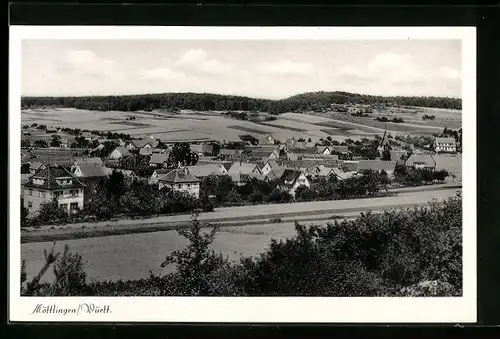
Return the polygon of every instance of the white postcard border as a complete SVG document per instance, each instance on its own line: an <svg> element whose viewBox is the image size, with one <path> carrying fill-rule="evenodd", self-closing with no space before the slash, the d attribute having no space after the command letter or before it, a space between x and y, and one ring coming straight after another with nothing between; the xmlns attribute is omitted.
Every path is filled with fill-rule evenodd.
<svg viewBox="0 0 500 339"><path fill-rule="evenodd" d="M388 322L395 323L429 323L440 322L463 323L476 321L477 286L476 263L476 53L476 27L232 27L182 27L44 26L11 26L9 46L9 240L9 321L52 322L137 322L267 322L364 323ZM350 39L411 39L462 39L463 155L463 298L405 298L247 297L228 298L220 297L70 297L20 297L20 173L20 150L21 44L22 39L289 39L293 40ZM109 305L111 312L107 314L69 313L31 314L38 304L55 305L59 309L81 309L84 303L99 305Z"/></svg>

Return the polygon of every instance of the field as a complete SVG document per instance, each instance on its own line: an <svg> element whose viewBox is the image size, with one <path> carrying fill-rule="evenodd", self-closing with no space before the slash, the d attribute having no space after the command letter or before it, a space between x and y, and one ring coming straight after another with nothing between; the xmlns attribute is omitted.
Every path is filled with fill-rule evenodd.
<svg viewBox="0 0 500 339"><path fill-rule="evenodd" d="M39 110L26 110L21 113L22 124L29 124L36 123L54 126L127 133L136 137L147 136L151 135L166 141L221 140L238 141L241 134L250 134L257 138L269 133L282 142L291 137L310 139L314 141L331 136L338 141L347 138L359 138L364 136L383 133L385 124L373 120L375 116L396 116L401 117L406 121L402 124L388 123L387 128L391 133L418 134L430 134L438 132L445 126L455 128L461 125L461 111L427 109L418 109L418 113L377 113L370 117L354 117L348 114L334 113L319 113L309 114L287 113L279 115L276 120L263 123L240 120L225 117L217 112L183 112L179 114L150 112L121 112L113 111L105 112L70 109L54 109L45 111ZM431 114L437 116L434 121L424 121L420 119L423 114ZM135 117L134 121L126 120L130 117Z"/></svg>
<svg viewBox="0 0 500 339"><path fill-rule="evenodd" d="M135 279L148 276L150 270L155 273L168 272L160 268L161 261L172 251L182 248L188 243L174 231L166 231L58 241L56 245L56 250L62 250L67 243L72 251L80 253L86 263L88 278L117 280L122 279ZM295 235L293 219L305 220L306 216L297 216L286 218L283 223L272 223L266 222L276 210L276 205L261 205L248 207L219 208L214 212L200 214L200 220L219 220L223 217L230 218L241 218L245 216L260 218L261 223L249 222L247 226L243 225L228 227L221 227L212 246L215 251L220 252L231 260L238 260L242 256L254 256L266 249L272 238L281 239ZM346 214L355 215L360 212L345 213L341 210L355 206L365 210L371 209L375 211L384 208L397 208L400 204L425 203L433 198L442 199L455 195L456 189L447 189L434 191L408 192L396 197L324 202L285 204L280 205L280 213L294 213L299 211L316 210L316 216ZM50 249L52 242L34 242L21 244L21 258L25 260L28 276L32 277L43 264L43 249ZM164 220L189 220L189 216L180 216L163 217ZM324 224L328 221L324 220L313 222L315 224ZM52 272L48 272L46 278L50 280ZM323 213L327 208L332 209L328 214ZM129 220L130 225L138 221Z"/></svg>

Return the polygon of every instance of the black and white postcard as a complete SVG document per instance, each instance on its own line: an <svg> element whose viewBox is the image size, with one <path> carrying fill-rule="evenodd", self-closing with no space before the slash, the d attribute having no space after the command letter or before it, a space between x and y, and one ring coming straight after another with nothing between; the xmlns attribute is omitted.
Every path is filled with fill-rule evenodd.
<svg viewBox="0 0 500 339"><path fill-rule="evenodd" d="M11 26L9 89L9 312L11 321L56 322L288 322L391 323L476 322L476 31L469 27L187 27Z"/></svg>

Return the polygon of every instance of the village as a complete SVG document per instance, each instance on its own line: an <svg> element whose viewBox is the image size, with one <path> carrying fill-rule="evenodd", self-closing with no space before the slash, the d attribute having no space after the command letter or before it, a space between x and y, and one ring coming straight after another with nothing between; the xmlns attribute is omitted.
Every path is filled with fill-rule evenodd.
<svg viewBox="0 0 500 339"><path fill-rule="evenodd" d="M248 183L265 183L274 195L279 195L275 200L262 198L257 189L250 189L248 203L257 204L262 203L325 200L367 196L387 188L442 183L451 178L454 182L456 174L450 169L438 168L435 157L441 154L455 154L460 151L459 139L449 136L404 138L400 136L393 137L386 131L372 139L364 138L360 141L346 140L341 143L330 138L313 141L294 137L281 141L269 134L258 139L248 135L241 136L242 142L228 142L182 143L164 142L151 136L135 139L123 134L84 131L33 124L23 126L22 134L21 198L28 217L35 217L45 205L55 202L59 208L71 214L87 209L99 186L114 173L120 173L127 182L140 182L155 188L159 191L165 190L188 196L194 199L227 206L245 204L239 198L229 202L226 197L236 194L234 189L226 192L224 197L216 197L217 190L207 188L210 178L228 178L233 186L241 192ZM351 182L354 186L356 180L369 174L377 174L375 188L370 190L366 185L352 194L318 194L318 188L325 183ZM332 189L341 192L341 186ZM450 130L445 129L445 135L449 135Z"/></svg>

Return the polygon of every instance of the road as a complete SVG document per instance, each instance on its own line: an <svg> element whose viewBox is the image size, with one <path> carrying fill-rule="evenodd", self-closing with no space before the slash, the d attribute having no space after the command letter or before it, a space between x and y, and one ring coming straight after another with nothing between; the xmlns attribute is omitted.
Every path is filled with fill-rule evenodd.
<svg viewBox="0 0 500 339"><path fill-rule="evenodd" d="M279 204L274 204L217 208L212 212L206 212L199 215L199 220L215 222L252 220L279 217L286 217L333 213L345 213L360 212L368 210L380 210L424 204L433 199L446 199L456 194L458 188L444 188L422 191L401 191L395 196L359 199ZM67 229L98 228L105 228L110 229L128 227L140 227L157 224L168 224L173 225L188 222L193 215L187 214L172 215L133 220L129 219L110 221L77 223L60 226L44 226L39 230L46 230L62 228Z"/></svg>

